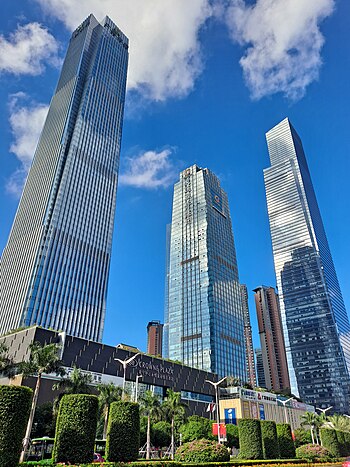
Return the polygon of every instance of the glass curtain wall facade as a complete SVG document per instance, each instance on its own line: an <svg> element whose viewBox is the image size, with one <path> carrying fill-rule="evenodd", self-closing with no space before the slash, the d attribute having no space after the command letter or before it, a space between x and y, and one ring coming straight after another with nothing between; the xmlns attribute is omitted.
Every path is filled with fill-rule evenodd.
<svg viewBox="0 0 350 467"><path fill-rule="evenodd" d="M264 177L276 275L292 393L299 393L304 402L323 407L333 406L335 412L349 412L350 326L328 244L301 141L287 118L265 134L272 166L264 170Z"/></svg>
<svg viewBox="0 0 350 467"><path fill-rule="evenodd" d="M194 165L180 173L180 181L175 184L174 191L171 231L169 275L168 316L165 317L168 331L168 342L169 358L197 368L216 373L220 376L232 375L246 382L244 323L235 249L227 195L221 187L218 178L210 171Z"/></svg>
<svg viewBox="0 0 350 467"><path fill-rule="evenodd" d="M107 16L101 24L91 15L73 32L60 76L37 147L8 241L1 258L1 282L0 333L22 326L35 324L65 331L72 335L100 341L103 331L114 219L128 59L128 39Z"/></svg>
<svg viewBox="0 0 350 467"><path fill-rule="evenodd" d="M253 388L257 386L256 381L256 374L255 367L254 354L252 334L252 330L249 311L247 286L245 284L241 284L240 287L241 288L242 304L244 320L244 330L246 353L247 381Z"/></svg>

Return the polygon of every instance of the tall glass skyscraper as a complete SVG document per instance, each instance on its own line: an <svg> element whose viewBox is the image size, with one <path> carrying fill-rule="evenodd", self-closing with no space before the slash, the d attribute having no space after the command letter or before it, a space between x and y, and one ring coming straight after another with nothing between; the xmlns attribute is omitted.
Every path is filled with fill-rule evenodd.
<svg viewBox="0 0 350 467"><path fill-rule="evenodd" d="M128 59L128 39L107 16L101 24L91 15L73 32L56 90L44 125L7 244L1 258L0 333L25 325L37 324L43 326L66 331L72 335L94 340L101 340L103 331L114 219Z"/></svg>
<svg viewBox="0 0 350 467"><path fill-rule="evenodd" d="M306 403L315 404L319 407L333 406L335 412L349 412L350 327L326 236L301 141L288 119L285 119L266 134L271 163L271 167L264 170L266 193L276 275L292 392L298 393Z"/></svg>
<svg viewBox="0 0 350 467"><path fill-rule="evenodd" d="M221 187L218 178L210 171L194 165L180 173L180 181L175 184L174 192L171 231L168 292L168 303L165 315L168 342L164 344L170 359L181 361L185 364L224 376L232 375L246 382L244 323L234 241L227 195Z"/></svg>

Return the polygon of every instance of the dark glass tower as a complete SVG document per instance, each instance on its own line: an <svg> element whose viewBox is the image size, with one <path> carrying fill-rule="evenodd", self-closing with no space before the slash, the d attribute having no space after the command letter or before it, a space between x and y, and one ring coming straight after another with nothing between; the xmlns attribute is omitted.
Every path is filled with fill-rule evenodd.
<svg viewBox="0 0 350 467"><path fill-rule="evenodd" d="M0 333L25 325L37 324L42 326L65 331L72 335L94 340L101 340L103 331L114 219L128 59L128 39L107 16L101 24L91 15L73 32L60 76L39 141L8 241L1 258Z"/></svg>
<svg viewBox="0 0 350 467"><path fill-rule="evenodd" d="M285 119L266 134L271 163L271 167L264 170L266 192L275 267L292 393L298 393L305 402L322 407L333 406L333 411L347 413L349 409L350 326L317 202L301 141L288 119Z"/></svg>
<svg viewBox="0 0 350 467"><path fill-rule="evenodd" d="M206 371L212 371L221 376L234 376L246 382L244 322L235 248L227 195L220 185L219 179L210 171L194 165L180 173L180 180L174 185L174 192L170 244L170 253L168 291L168 307L166 307L165 325L168 341L164 346L168 351L169 358Z"/></svg>

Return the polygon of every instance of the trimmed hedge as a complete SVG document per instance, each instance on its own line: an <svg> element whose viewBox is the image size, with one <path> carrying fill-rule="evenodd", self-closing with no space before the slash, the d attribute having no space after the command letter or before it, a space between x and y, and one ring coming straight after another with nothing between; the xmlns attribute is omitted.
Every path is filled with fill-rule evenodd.
<svg viewBox="0 0 350 467"><path fill-rule="evenodd" d="M64 395L60 402L56 426L55 443L54 441L53 456L54 462L77 464L82 463L91 463L93 458L95 440L97 424L98 406L98 399L95 395L77 394L71 395Z"/></svg>
<svg viewBox="0 0 350 467"><path fill-rule="evenodd" d="M350 432L344 432L344 437L346 449L347 451L346 456L349 456L350 454Z"/></svg>
<svg viewBox="0 0 350 467"><path fill-rule="evenodd" d="M277 435L277 431L276 424L274 421L263 420L259 423L261 423L261 427L262 443L264 459L276 459L280 457L279 447Z"/></svg>
<svg viewBox="0 0 350 467"><path fill-rule="evenodd" d="M200 439L185 443L176 450L175 459L176 461L181 462L201 463L204 462L225 462L230 460L230 456L227 448L223 445L219 444L215 441L211 441L206 439Z"/></svg>
<svg viewBox="0 0 350 467"><path fill-rule="evenodd" d="M322 428L320 430L321 444L333 455L331 456L337 457L337 458L341 456L341 452L339 444L337 437L336 431L332 429Z"/></svg>
<svg viewBox="0 0 350 467"><path fill-rule="evenodd" d="M342 457L346 457L349 453L348 446L345 437L345 432L339 431L341 430L336 430L337 441L338 441L340 453Z"/></svg>
<svg viewBox="0 0 350 467"><path fill-rule="evenodd" d="M139 451L140 423L139 406L137 403L122 401L118 401L111 404L110 409L107 432L106 449L106 458L110 461L114 462L118 461L127 462L137 460Z"/></svg>
<svg viewBox="0 0 350 467"><path fill-rule="evenodd" d="M32 390L26 387L7 385L0 385L0 467L17 467L22 448L22 442L24 438L30 412L32 396Z"/></svg>
<svg viewBox="0 0 350 467"><path fill-rule="evenodd" d="M250 419L240 419L238 423L239 433L240 450L239 457L242 459L263 459L263 452L260 420Z"/></svg>
<svg viewBox="0 0 350 467"><path fill-rule="evenodd" d="M280 453L280 457L283 459L288 458L295 458L296 453L295 452L295 446L293 441L291 429L290 425L285 423L276 424L279 449Z"/></svg>

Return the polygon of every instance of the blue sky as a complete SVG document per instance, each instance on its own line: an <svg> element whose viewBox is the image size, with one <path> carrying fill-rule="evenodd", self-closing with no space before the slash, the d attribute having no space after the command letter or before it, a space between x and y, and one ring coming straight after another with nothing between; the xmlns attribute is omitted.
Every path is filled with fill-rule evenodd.
<svg viewBox="0 0 350 467"><path fill-rule="evenodd" d="M302 139L346 306L350 311L350 274L349 270L350 242L349 200L350 188L348 177L350 170L349 106L350 51L348 25L350 4L344 0L259 0L255 1L231 0L104 0L3 0L0 22L0 170L0 250L4 248L15 214L21 190L59 73L71 32L91 11L99 20L107 13L130 38L130 61L127 99L121 156L121 172L118 193L104 340L108 344L126 342L146 350L146 325L149 320L163 318L165 249L165 226L171 219L172 186L180 170L194 163L209 168L218 175L229 197L241 281L251 290L260 284L275 285L275 280L262 170L269 165L264 133L288 115ZM258 345L254 304L251 292L250 308L254 329L254 342Z"/></svg>

